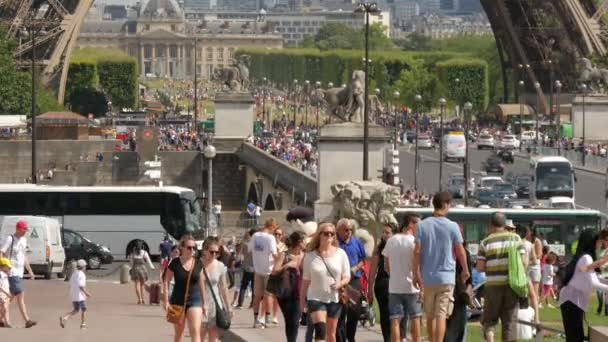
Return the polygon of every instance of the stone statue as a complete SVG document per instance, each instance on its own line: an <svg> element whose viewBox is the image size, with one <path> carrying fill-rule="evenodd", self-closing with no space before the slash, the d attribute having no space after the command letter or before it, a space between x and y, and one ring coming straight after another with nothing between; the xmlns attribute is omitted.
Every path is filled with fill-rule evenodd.
<svg viewBox="0 0 608 342"><path fill-rule="evenodd" d="M596 93L601 91L602 85L608 85L608 69L600 68L597 67L588 59L584 57L579 60L580 68L580 75L578 81L580 83L588 84L589 90Z"/></svg>
<svg viewBox="0 0 608 342"><path fill-rule="evenodd" d="M399 202L399 188L376 181L349 181L339 183L332 186L331 189L333 196L333 208L331 214L324 220L334 222L341 218L348 218L356 220L360 226L376 237L380 236L383 226L388 223L398 224L393 214Z"/></svg>
<svg viewBox="0 0 608 342"><path fill-rule="evenodd" d="M360 70L355 70L352 75L351 82L347 87L333 88L326 90L324 99L327 104L327 114L330 116L335 116L344 121L359 123L363 123L363 116L365 84L365 73Z"/></svg>
<svg viewBox="0 0 608 342"><path fill-rule="evenodd" d="M249 71L248 66L250 62L250 55L240 55L232 66L224 67L219 67L213 70L212 80L219 81L228 86L231 91L238 92L248 89L249 85Z"/></svg>

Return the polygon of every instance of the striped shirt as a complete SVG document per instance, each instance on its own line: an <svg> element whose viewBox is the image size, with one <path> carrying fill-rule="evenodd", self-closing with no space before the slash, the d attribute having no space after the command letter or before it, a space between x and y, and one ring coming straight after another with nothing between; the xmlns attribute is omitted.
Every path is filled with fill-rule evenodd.
<svg viewBox="0 0 608 342"><path fill-rule="evenodd" d="M486 285L493 286L508 285L508 260L509 256L508 251L508 247L519 246L518 250L523 254L525 254L525 250L519 236L513 233L506 231L491 234L485 239L481 241L477 257L478 260L486 261L486 272L487 280Z"/></svg>

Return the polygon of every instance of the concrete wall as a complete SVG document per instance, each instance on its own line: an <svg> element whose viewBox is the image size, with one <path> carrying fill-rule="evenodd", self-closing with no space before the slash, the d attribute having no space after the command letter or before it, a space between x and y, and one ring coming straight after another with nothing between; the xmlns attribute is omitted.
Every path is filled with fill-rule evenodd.
<svg viewBox="0 0 608 342"><path fill-rule="evenodd" d="M97 152L112 151L115 145L120 142L113 140L85 141L61 140L49 140L47 141L38 141L37 146L37 159L38 169L47 170L50 166L54 165L59 169L63 169L67 163L73 164L80 161L80 157L88 155L92 160ZM31 141L0 141L0 171L0 181L3 183L21 183L26 178L31 175Z"/></svg>
<svg viewBox="0 0 608 342"><path fill-rule="evenodd" d="M289 165L285 162L267 153L248 143L244 143L241 148L237 153L242 162L252 167L258 173L269 179L275 188L280 188L288 191L293 194L295 199L303 202L306 197L306 205L311 206L318 197L317 188L317 180L296 168Z"/></svg>

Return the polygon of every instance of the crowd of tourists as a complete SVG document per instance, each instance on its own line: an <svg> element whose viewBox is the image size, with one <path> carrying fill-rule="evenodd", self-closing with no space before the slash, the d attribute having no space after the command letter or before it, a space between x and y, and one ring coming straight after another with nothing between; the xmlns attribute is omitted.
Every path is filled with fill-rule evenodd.
<svg viewBox="0 0 608 342"><path fill-rule="evenodd" d="M500 321L502 341L517 340L517 318L522 310L532 310L531 323L541 322L538 308L556 304L561 310L567 342L584 341L584 317L591 295L597 290L602 291L598 312L608 309L603 293L608 292L608 286L595 272L608 264L608 231L583 230L572 250L572 259L564 264L550 251L543 238L527 227L517 227L503 212L497 211L492 216L474 261L467 249L461 225L447 218L453 202L448 192L438 192L429 199L434 209L432 216L422 219L416 213L405 213L397 225L385 224L379 242L371 249L355 235L358 224L354 220L342 218L335 224L329 222L313 223L317 228L309 233L295 228L290 234L273 219L268 219L260 229L250 229L239 242L234 236L228 240L211 237L204 240L201 251L193 237L185 234L175 246L167 237L160 245L161 256L159 300L174 328L174 342L182 341L186 327L192 341L217 340L220 330L229 328L234 310L251 309L253 329L263 329L278 325L278 315L283 315L285 341L296 342L300 325L307 325L305 341L355 342L360 320L375 300L378 304L383 341L421 341L425 325L428 341L466 341L468 316L475 300L482 296L481 330L486 341L495 341ZM25 271L33 276L26 254L28 224L19 220L13 233L0 242L0 324L4 327L13 327L8 308L11 302L17 304L27 328L37 325L28 315L25 301L23 279ZM59 317L60 326L65 327L71 317L80 314L82 329L86 328L86 301L91 295L86 286L86 261L78 261L76 273L70 279L71 310ZM149 271L155 268L143 246L136 246L130 257L132 279L136 290L138 304L145 303L144 292L155 291L150 284ZM250 291L252 301L244 303Z"/></svg>
<svg viewBox="0 0 608 342"><path fill-rule="evenodd" d="M318 156L315 143L311 138L309 129L303 129L284 126L276 126L269 134L255 137L253 141L254 145L276 157L305 172L316 178L318 170Z"/></svg>

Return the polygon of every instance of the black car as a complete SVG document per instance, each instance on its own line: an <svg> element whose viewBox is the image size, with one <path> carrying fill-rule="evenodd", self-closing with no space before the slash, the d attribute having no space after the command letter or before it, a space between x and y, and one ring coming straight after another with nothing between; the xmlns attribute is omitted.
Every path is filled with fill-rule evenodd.
<svg viewBox="0 0 608 342"><path fill-rule="evenodd" d="M514 176L513 182L518 198L529 198L530 194L530 191L531 177L527 175L520 175L515 177Z"/></svg>
<svg viewBox="0 0 608 342"><path fill-rule="evenodd" d="M497 157L493 156L491 156L483 163L482 167L485 172L489 174L491 173L498 174L502 175L504 172L504 166L502 162L502 160Z"/></svg>
<svg viewBox="0 0 608 342"><path fill-rule="evenodd" d="M99 269L102 264L111 264L113 261L113 257L109 248L98 244L91 241L79 233L69 229L64 228L62 231L62 238L65 254L66 263L69 261L83 259L87 261L87 264L90 269Z"/></svg>
<svg viewBox="0 0 608 342"><path fill-rule="evenodd" d="M513 151L509 150L500 150L497 155L502 161L509 163L514 163L514 155Z"/></svg>

